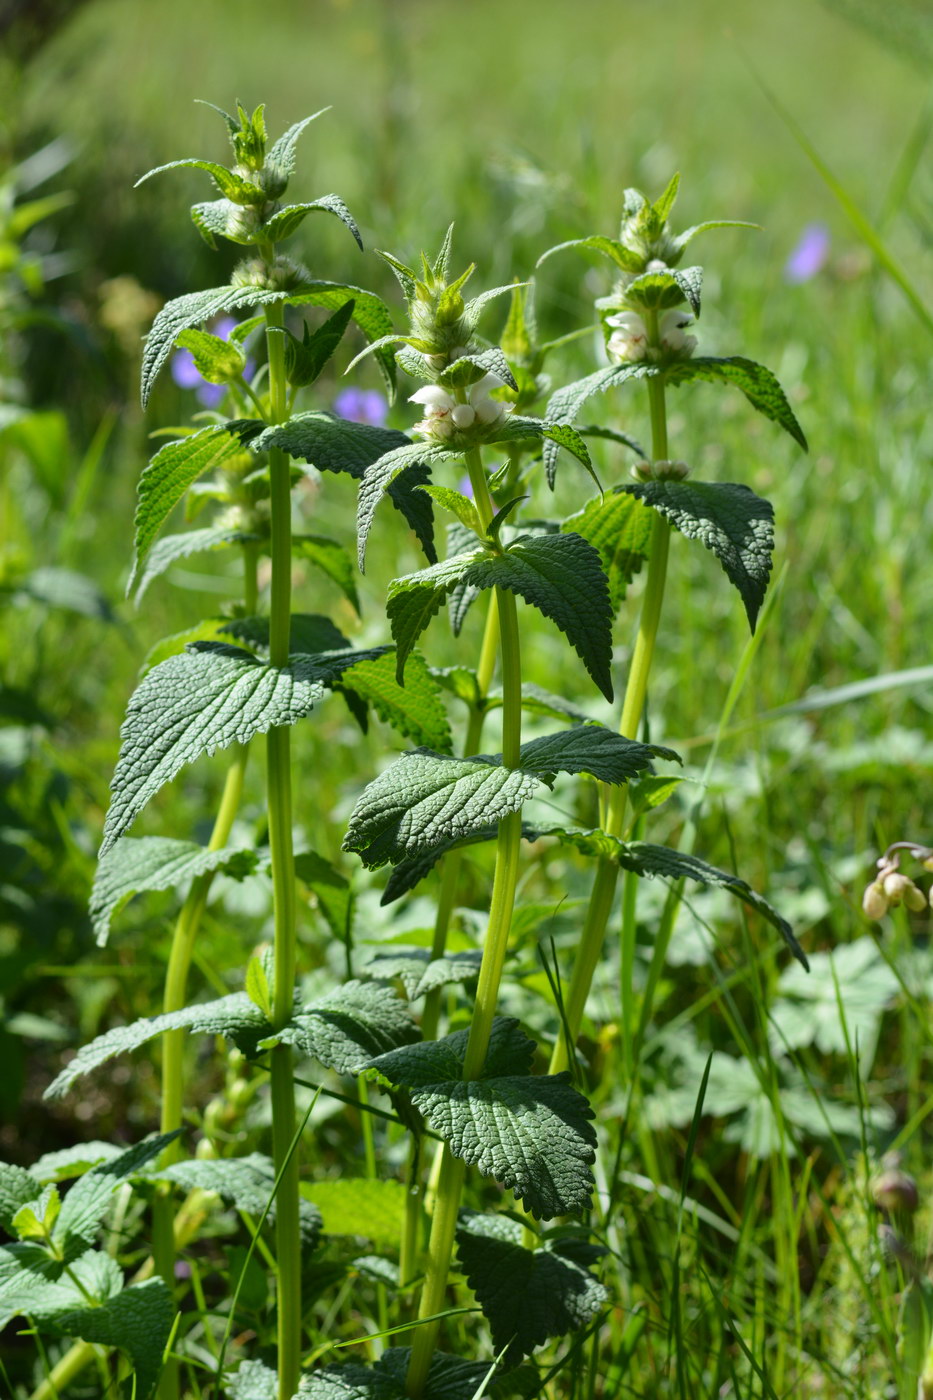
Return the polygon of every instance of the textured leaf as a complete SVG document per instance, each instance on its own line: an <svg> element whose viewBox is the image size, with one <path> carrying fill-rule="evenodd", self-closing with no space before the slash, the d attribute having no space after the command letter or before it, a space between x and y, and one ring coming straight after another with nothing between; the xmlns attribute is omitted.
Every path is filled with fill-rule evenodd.
<svg viewBox="0 0 933 1400"><path fill-rule="evenodd" d="M579 512L568 518L561 529L578 534L597 550L608 581L611 606L615 615L625 597L627 587L648 556L652 521L650 512L636 502L632 496L621 492L613 492L593 499Z"/></svg>
<svg viewBox="0 0 933 1400"><path fill-rule="evenodd" d="M555 453L560 446L569 451L588 471L599 486L584 439L567 421L551 421L550 416L547 421L514 414L502 421L490 438L493 443L505 443L517 440L542 439L545 443L545 453Z"/></svg>
<svg viewBox="0 0 933 1400"><path fill-rule="evenodd" d="M691 480L657 480L623 486L620 491L641 500L667 518L684 536L698 540L718 558L727 576L740 593L752 632L767 589L774 543L772 506L743 485L732 483L704 483Z"/></svg>
<svg viewBox="0 0 933 1400"><path fill-rule="evenodd" d="M486 350L468 353L457 358L439 374L436 382L446 389L465 388L481 379L488 373L493 373L512 389L516 391L517 385L507 360L501 349L494 346ZM499 288L500 293L507 289Z"/></svg>
<svg viewBox="0 0 933 1400"><path fill-rule="evenodd" d="M13 1219L21 1207L37 1201L43 1191L42 1182L23 1168L12 1164L0 1163L0 1226L11 1237L17 1233L13 1227Z"/></svg>
<svg viewBox="0 0 933 1400"><path fill-rule="evenodd" d="M197 1189L213 1192L239 1209L258 1219L269 1204L267 1220L274 1224L275 1202L269 1203L272 1198L276 1175L275 1165L270 1158L258 1153L251 1153L243 1157L223 1159L193 1159L175 1163L147 1174L147 1179L169 1181L188 1191ZM303 1198L299 1204L302 1247L310 1251L315 1247L322 1227L320 1210Z"/></svg>
<svg viewBox="0 0 933 1400"><path fill-rule="evenodd" d="M242 377L246 362L245 358L236 345L208 332L190 328L179 334L176 340L177 347L190 351L195 366L202 378L213 384L224 385Z"/></svg>
<svg viewBox="0 0 933 1400"><path fill-rule="evenodd" d="M410 654L407 662L404 688L396 679L396 658L389 652L373 660L363 660L342 674L338 689L350 691L375 709L381 720L417 744L445 753L450 753L452 743L448 719L440 695L440 688L419 653Z"/></svg>
<svg viewBox="0 0 933 1400"><path fill-rule="evenodd" d="M199 553L221 549L257 540L259 536L221 527L207 527L165 536L155 541L141 564L135 569L130 582L135 592L134 600L137 606L151 583L179 561ZM128 586L128 593L133 590Z"/></svg>
<svg viewBox="0 0 933 1400"><path fill-rule="evenodd" d="M552 1239L533 1251L523 1246L523 1225L503 1215L484 1215L467 1211L461 1212L456 1236L460 1264L492 1330L493 1348L497 1354L505 1350L504 1365L509 1367L552 1337L560 1336L587 1325L608 1301L608 1292L588 1269L605 1251L573 1237Z"/></svg>
<svg viewBox="0 0 933 1400"><path fill-rule="evenodd" d="M136 839L126 837L116 842L99 862L95 875L89 910L96 939L100 946L106 942L112 917L137 893L153 890L165 890L190 881L203 874L220 870L236 879L243 879L257 868L259 857L255 850L228 848L213 851L194 843L167 838L151 837Z"/></svg>
<svg viewBox="0 0 933 1400"><path fill-rule="evenodd" d="M239 992L206 1003L184 1008L178 1011L136 1021L127 1026L116 1027L82 1047L44 1093L46 1098L60 1098L79 1077L95 1069L117 1055L133 1050L167 1030L182 1029L226 1038L249 1047L271 1030L262 1013L251 1001L245 992Z"/></svg>
<svg viewBox="0 0 933 1400"><path fill-rule="evenodd" d="M380 649L369 651L354 651L346 637L326 615L310 613L291 613L289 648L291 655L299 654L312 657L320 653L345 653L360 658L377 654ZM240 618L225 622L223 629L225 635L264 656L268 656L270 623L267 615L249 618Z"/></svg>
<svg viewBox="0 0 933 1400"><path fill-rule="evenodd" d="M407 658L419 637L449 595L457 589L469 590L472 598L482 589L495 586L491 567L494 557L483 544L478 543L468 552L457 554L418 572L393 580L389 585L386 610L393 638L396 643L396 678L402 684Z"/></svg>
<svg viewBox="0 0 933 1400"><path fill-rule="evenodd" d="M479 844L496 839L498 827L494 824L481 824L472 829L467 835L447 838L421 850L415 855L405 856L395 863L389 875L380 902L384 907L407 893L429 874L440 859L451 850L470 845Z"/></svg>
<svg viewBox="0 0 933 1400"><path fill-rule="evenodd" d="M683 269L668 268L658 272L647 272L637 277L626 286L625 295L628 302L641 308L659 311L679 305L684 299L688 302L694 315L699 317L701 306L702 268L691 267Z"/></svg>
<svg viewBox="0 0 933 1400"><path fill-rule="evenodd" d="M360 612L360 602L355 580L355 569L350 555L346 549L337 542L324 536L314 535L293 536L292 545L293 553L297 558L302 559L319 569L333 581L359 616Z"/></svg>
<svg viewBox="0 0 933 1400"><path fill-rule="evenodd" d="M44 1153L33 1165L30 1173L42 1182L53 1181L58 1182L82 1175L92 1167L102 1162L109 1161L120 1155L120 1146L99 1139Z"/></svg>
<svg viewBox="0 0 933 1400"><path fill-rule="evenodd" d="M488 757L457 759L427 750L418 750L401 756L363 791L351 815L343 849L357 852L366 867L374 869L431 847L444 838L465 836L519 809L540 785L538 779L517 769L507 769Z"/></svg>
<svg viewBox="0 0 933 1400"><path fill-rule="evenodd" d="M435 988L453 983L471 981L478 977L482 955L478 950L467 950L434 958L429 950L415 947L398 949L376 954L363 970L375 980L398 980L402 982L409 1000L414 1000Z"/></svg>
<svg viewBox="0 0 933 1400"><path fill-rule="evenodd" d="M555 827L538 829L538 836L551 835L588 855L607 856L618 861L623 868L642 876L679 880L685 878L726 889L755 911L778 931L793 955L804 968L809 968L808 961L789 924L768 901L738 876L710 865L695 856L667 847L639 841L624 843L600 830L587 831Z"/></svg>
<svg viewBox="0 0 933 1400"><path fill-rule="evenodd" d="M288 302L292 305L314 304L335 311L349 299L354 301L353 318L369 343L393 332L391 315L384 301L373 293L352 284L335 283L321 280L313 280L303 284L300 290L289 295ZM394 398L396 371L394 356L390 349L379 349L375 357L390 396Z"/></svg>
<svg viewBox="0 0 933 1400"><path fill-rule="evenodd" d="M423 471L415 483L413 469L426 468L438 461L459 459L463 454L436 443L415 443L407 441L384 454L367 469L360 488L357 517L358 556L361 573L365 571L365 555L368 538L377 506L382 497L403 473L409 473L408 480L419 487L428 479ZM421 490L418 494L429 506L430 498Z"/></svg>
<svg viewBox="0 0 933 1400"><path fill-rule="evenodd" d="M294 171L295 166L297 141L306 128L319 117L329 111L330 107L326 107L293 124L275 141L269 150L266 159L266 164L282 176L288 178Z"/></svg>
<svg viewBox="0 0 933 1400"><path fill-rule="evenodd" d="M594 1185L590 1164L595 1158L595 1133L591 1125L592 1111L586 1099L571 1086L569 1074L536 1077L527 1073L535 1047L513 1019L496 1018L482 1076L469 1082L461 1079L469 1032L461 1031L434 1042L422 1042L379 1057L370 1068L380 1080L409 1091L413 1104L448 1143L453 1153L514 1192L536 1217L547 1219L587 1208Z"/></svg>
<svg viewBox="0 0 933 1400"><path fill-rule="evenodd" d="M389 1348L371 1368L355 1362L327 1367L303 1377L295 1400L407 1400L406 1379L411 1353L409 1348ZM427 1381L421 1393L421 1400L473 1400L489 1376L491 1365L486 1362L473 1362L436 1351L432 1357ZM481 1393L490 1400L501 1400L518 1395L533 1397L539 1390L539 1378L536 1371L529 1367L499 1379L493 1378ZM265 1400L265 1393L259 1390L254 1397L244 1392L236 1395L236 1400Z"/></svg>
<svg viewBox="0 0 933 1400"><path fill-rule="evenodd" d="M149 180L153 176L170 170L186 168L202 170L209 174L224 197L239 205L261 205L267 200L264 191L256 184L246 179L218 163L195 158L186 158L173 161L149 171L137 181L134 188Z"/></svg>
<svg viewBox="0 0 933 1400"><path fill-rule="evenodd" d="M551 422L574 422L584 403L597 392L603 392L633 379L656 376L660 371L656 365L645 363L632 363L605 367L582 379L561 388L549 400L546 411L546 421ZM553 488L556 473L557 457L557 445L544 442L543 459L549 485Z"/></svg>
<svg viewBox="0 0 933 1400"><path fill-rule="evenodd" d="M583 709L562 697L554 694L531 682L524 682L522 686L522 709L530 713L546 715L561 719L589 723L592 717ZM501 695L497 690L487 698L487 709L501 704Z"/></svg>
<svg viewBox="0 0 933 1400"><path fill-rule="evenodd" d="M124 1181L138 1172L149 1162L155 1159L178 1134L171 1133L160 1135L133 1146L110 1160L100 1163L82 1176L67 1192L53 1232L53 1239L59 1243L65 1263L75 1258L93 1243L100 1223L109 1207L113 1193Z"/></svg>
<svg viewBox="0 0 933 1400"><path fill-rule="evenodd" d="M443 508L453 513L467 530L477 535L482 533L478 512L473 500L452 488L431 484L419 488L426 492Z"/></svg>
<svg viewBox="0 0 933 1400"><path fill-rule="evenodd" d="M392 471L372 503L372 510L385 491L414 530L429 559L435 558L433 542L433 519L430 501L419 488L428 478L425 449L411 450L415 445L403 434L395 430L352 422L330 413L317 411L297 414L287 422L264 430L252 443L254 450L265 451L272 447L279 447L293 457L306 461L320 471L345 472L361 481L374 464L378 465L397 452L407 453L398 471Z"/></svg>
<svg viewBox="0 0 933 1400"><path fill-rule="evenodd" d="M268 335L277 334L285 338L286 362L286 372L289 383L294 387L306 387L317 379L339 344L352 316L355 304L349 300L313 332L306 323L300 341L287 330L270 328Z"/></svg>
<svg viewBox="0 0 933 1400"><path fill-rule="evenodd" d="M278 1392L278 1380L276 1371L257 1360L249 1360L241 1363L234 1373L226 1373L224 1377L224 1392L229 1400L277 1400Z"/></svg>
<svg viewBox="0 0 933 1400"><path fill-rule="evenodd" d="M168 443L157 452L143 471L138 486L138 501L135 518L134 562L127 590L128 595L137 587L143 565L156 537L173 509L196 480L242 452L242 445L238 437L223 426L214 425L186 437Z"/></svg>
<svg viewBox="0 0 933 1400"><path fill-rule="evenodd" d="M401 1235L405 1207L406 1189L402 1182L392 1179L370 1179L341 1177L335 1180L322 1180L302 1185L302 1194L321 1213L323 1231L329 1235L358 1235L390 1249L396 1248Z"/></svg>
<svg viewBox="0 0 933 1400"><path fill-rule="evenodd" d="M350 981L295 1014L292 1020L285 1028L261 1042L260 1048L279 1042L292 1044L302 1053L343 1074L357 1074L371 1058L417 1038L418 1032L403 1001L388 986Z"/></svg>
<svg viewBox="0 0 933 1400"><path fill-rule="evenodd" d="M85 1341L119 1348L127 1354L135 1373L135 1400L147 1400L154 1390L161 1371L163 1354L175 1319L175 1305L164 1279L156 1278L126 1289L93 1308L83 1307L42 1316L43 1330L53 1330L60 1335L77 1337Z"/></svg>
<svg viewBox="0 0 933 1400"><path fill-rule="evenodd" d="M520 764L524 771L534 773L546 780L553 772L586 773L605 783L615 784L623 783L648 768L655 757L680 762L678 755L672 750L654 745L648 745L627 739L608 727L590 722L552 733L523 744L520 751Z"/></svg>
<svg viewBox="0 0 933 1400"><path fill-rule="evenodd" d="M349 881L316 851L306 851L295 855L295 875L315 893L320 910L334 935L342 942L347 942L351 935L354 906L354 899Z"/></svg>
<svg viewBox="0 0 933 1400"><path fill-rule="evenodd" d="M277 242L290 236L309 213L318 211L330 213L340 219L349 230L362 252L363 242L357 225L342 199L331 193L311 202L285 206L279 210L257 230L251 242L268 241Z"/></svg>
<svg viewBox="0 0 933 1400"><path fill-rule="evenodd" d="M786 430L803 449L807 451L807 441L776 377L765 367L744 357L734 356L722 358L700 357L679 361L667 367L665 372L667 381L675 385L697 379L735 384L757 410Z"/></svg>
<svg viewBox="0 0 933 1400"><path fill-rule="evenodd" d="M538 259L537 267L556 253L570 249L582 248L598 252L609 258L621 271L628 273L638 273L643 265L643 260L639 255L616 240L600 235L593 235L586 237L567 241L551 248Z"/></svg>
<svg viewBox="0 0 933 1400"><path fill-rule="evenodd" d="M287 667L275 668L259 661L251 652L214 643L201 643L191 650L168 659L147 674L131 697L121 732L121 750L112 784L112 799L105 825L101 856L124 834L150 799L186 765L203 753L209 754L235 743L243 743L275 726L293 724L310 713L323 694L326 680L333 673L316 658L296 655Z"/></svg>

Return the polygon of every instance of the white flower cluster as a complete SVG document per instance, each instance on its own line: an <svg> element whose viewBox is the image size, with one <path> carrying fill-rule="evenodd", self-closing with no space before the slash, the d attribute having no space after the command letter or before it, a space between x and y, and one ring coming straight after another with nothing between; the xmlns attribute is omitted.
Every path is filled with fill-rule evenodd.
<svg viewBox="0 0 933 1400"><path fill-rule="evenodd" d="M613 330L606 347L610 357L626 362L658 359L663 354L685 358L692 354L697 344L696 337L684 333L694 320L693 314L676 307L665 312L659 320L659 346L650 346L647 326L640 315L632 311L624 311L606 318L606 324Z"/></svg>
<svg viewBox="0 0 933 1400"><path fill-rule="evenodd" d="M491 391L503 384L503 380L491 372L467 389L467 402L460 402L449 392L437 384L426 385L411 396L409 401L425 405L425 417L414 426L414 430L441 440L451 437L455 431L468 430L476 425L491 425L502 419L511 411L512 405L490 398Z"/></svg>
<svg viewBox="0 0 933 1400"><path fill-rule="evenodd" d="M865 889L862 901L863 911L869 919L879 920L887 913L888 909L903 904L913 912L921 912L929 902L933 908L933 889L927 894L908 877L899 870L898 848L907 849L916 859L920 860L925 870L933 870L933 850L911 842L895 843L877 862L878 875Z"/></svg>

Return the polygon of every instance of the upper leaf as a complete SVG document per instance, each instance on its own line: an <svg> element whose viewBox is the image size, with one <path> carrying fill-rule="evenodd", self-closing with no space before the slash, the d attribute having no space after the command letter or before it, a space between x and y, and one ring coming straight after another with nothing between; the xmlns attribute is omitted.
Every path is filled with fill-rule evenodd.
<svg viewBox="0 0 933 1400"><path fill-rule="evenodd" d="M556 391L547 404L546 417L549 422L574 422L583 404L594 394L622 384L629 380L657 375L660 371L658 366L646 362L608 366ZM553 488L556 471L557 457L557 447L545 442L543 456L548 482Z"/></svg>
<svg viewBox="0 0 933 1400"><path fill-rule="evenodd" d="M353 313L355 303L348 301L336 312L314 331L305 323L301 341L283 328L270 328L269 334L277 334L285 338L285 356L286 374L289 384L295 388L308 386L317 379L339 344Z"/></svg>
<svg viewBox="0 0 933 1400"><path fill-rule="evenodd" d="M42 1193L42 1182L23 1168L12 1164L0 1163L0 1226L8 1235L16 1235L12 1221L22 1206L36 1202Z"/></svg>
<svg viewBox="0 0 933 1400"><path fill-rule="evenodd" d="M586 1326L608 1301L608 1292L588 1269L605 1251L572 1236L548 1240L532 1251L523 1244L524 1229L519 1222L502 1215L486 1215L464 1210L460 1215L456 1237L460 1263L492 1329L493 1348L497 1354L505 1350L504 1365L510 1367L547 1340Z"/></svg>
<svg viewBox="0 0 933 1400"><path fill-rule="evenodd" d="M773 510L770 502L758 497L745 485L733 483L704 483L691 480L655 480L650 482L626 484L619 491L637 497L666 517L685 537L697 539L717 556L727 576L741 594L752 633L768 586L774 545Z"/></svg>
<svg viewBox="0 0 933 1400"><path fill-rule="evenodd" d="M203 753L209 754L235 743L247 743L254 735L279 725L293 724L310 713L324 692L324 684L333 671L320 663L322 659L296 655L288 666L279 669L260 662L251 652L215 643L202 643L180 655L173 656L147 673L131 698L121 730L121 750L112 782L112 799L104 830L102 855L124 834L151 797L186 765Z"/></svg>
<svg viewBox="0 0 933 1400"><path fill-rule="evenodd" d="M224 426L211 426L186 437L168 443L157 452L142 473L138 487L138 501L135 518L134 562L127 588L127 596L136 588L147 555L156 537L173 509L196 480L207 472L217 468L243 451L241 441Z"/></svg>
<svg viewBox="0 0 933 1400"><path fill-rule="evenodd" d="M385 453L367 469L360 488L357 517L358 556L361 573L365 571L365 557L367 541L378 503L400 475L418 467L426 467L435 462L458 459L463 454L437 443L415 443L405 439L402 443ZM429 502L430 498L423 492L418 492L424 502ZM423 475L416 484L423 485Z"/></svg>
<svg viewBox="0 0 933 1400"><path fill-rule="evenodd" d="M440 688L420 654L409 655L404 687L395 679L396 661L390 651L377 659L361 661L343 673L337 688L344 692L348 691L367 704L371 704L381 719L415 743L445 753L450 752L452 743L447 713L440 697Z"/></svg>
<svg viewBox="0 0 933 1400"><path fill-rule="evenodd" d="M614 492L593 499L579 512L568 518L562 525L562 530L578 534L597 550L608 581L611 606L616 614L625 596L627 587L648 556L651 531L651 514L629 495Z"/></svg>
<svg viewBox="0 0 933 1400"><path fill-rule="evenodd" d="M202 170L208 173L225 198L238 205L263 205L267 197L263 189L255 183L246 179L218 163L195 158L187 158L173 161L149 171L137 181L134 188L149 180L152 176L172 169L189 168Z"/></svg>
<svg viewBox="0 0 933 1400"><path fill-rule="evenodd" d="M700 357L675 361L664 370L669 383L678 384L697 379L733 383L740 389L753 407L786 430L803 449L807 451L807 441L776 377L766 367L744 357L733 356L724 358Z"/></svg>
<svg viewBox="0 0 933 1400"><path fill-rule="evenodd" d="M358 1074L368 1061L392 1047L403 1045L417 1037L418 1032L404 1003L389 986L350 981L295 1013L286 1027L261 1041L260 1049L280 1042L292 1044L302 1053L343 1074Z"/></svg>
<svg viewBox="0 0 933 1400"><path fill-rule="evenodd" d="M587 773L604 783L620 784L649 767L654 757L680 762L679 756L672 750L658 746L633 741L598 723L585 723L546 735L523 744L520 751L521 769L539 774L544 779L554 772Z"/></svg>
<svg viewBox="0 0 933 1400"><path fill-rule="evenodd" d="M639 273L642 269L644 260L636 253L620 242L602 235L593 235L567 241L548 249L538 260L537 267L556 253L570 249L582 248L598 252L609 258L623 273Z"/></svg>
<svg viewBox="0 0 933 1400"><path fill-rule="evenodd" d="M243 879L257 868L259 857L255 850L227 847L216 851L190 842L158 837L134 838L125 837L116 842L101 859L96 869L90 904L92 927L99 945L106 943L112 917L134 894L151 890L165 890L189 881L205 873L222 870L236 879Z"/></svg>
<svg viewBox="0 0 933 1400"><path fill-rule="evenodd" d="M456 1032L437 1042L425 1042L383 1055L373 1062L372 1070L379 1080L408 1091L414 1104L459 1157L512 1190L536 1217L547 1219L587 1208L594 1185L590 1165L595 1158L596 1135L591 1125L592 1111L586 1099L571 1086L568 1074L534 1076L526 1073L535 1047L513 1020L496 1018L482 1075L471 1082L462 1079L468 1032Z"/></svg>

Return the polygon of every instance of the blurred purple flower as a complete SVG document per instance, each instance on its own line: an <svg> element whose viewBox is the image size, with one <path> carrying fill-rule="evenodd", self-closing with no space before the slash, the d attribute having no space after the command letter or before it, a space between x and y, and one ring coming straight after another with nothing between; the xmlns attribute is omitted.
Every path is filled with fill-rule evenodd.
<svg viewBox="0 0 933 1400"><path fill-rule="evenodd" d="M798 242L792 251L784 267L784 281L791 284L799 284L811 279L823 268L829 255L830 247L830 236L828 228L823 223L813 223L806 226Z"/></svg>
<svg viewBox="0 0 933 1400"><path fill-rule="evenodd" d="M207 382L202 377L196 367L193 356L189 350L179 349L172 355L170 366L171 374L174 382L182 389L195 389L197 400L206 408L213 409L219 405L226 393L226 386ZM227 340L238 323L233 317L222 317L212 328L212 333L223 339ZM248 360L244 369L248 379L256 369L254 363Z"/></svg>
<svg viewBox="0 0 933 1400"><path fill-rule="evenodd" d="M338 415L348 420L381 427L385 424L388 412L388 404L382 394L375 390L368 390L355 387L347 387L338 393L333 403L334 410Z"/></svg>
<svg viewBox="0 0 933 1400"><path fill-rule="evenodd" d="M462 495L466 496L468 499L473 500L474 496L472 485L469 475L464 475L460 480L458 484L458 489Z"/></svg>

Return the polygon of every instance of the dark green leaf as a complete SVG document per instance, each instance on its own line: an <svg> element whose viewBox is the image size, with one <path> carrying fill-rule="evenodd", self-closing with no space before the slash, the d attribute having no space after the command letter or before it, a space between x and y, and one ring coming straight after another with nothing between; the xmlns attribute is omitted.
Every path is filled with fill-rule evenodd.
<svg viewBox="0 0 933 1400"><path fill-rule="evenodd" d="M329 617L322 614L291 613L289 647L291 654L302 654L308 656L324 653L348 651L359 658L378 654L379 649L367 652L353 652L349 641L339 630ZM269 617L264 616L227 621L223 626L224 635L232 637L239 643L267 657L269 648Z"/></svg>
<svg viewBox="0 0 933 1400"><path fill-rule="evenodd" d="M685 300L689 303L694 315L700 316L701 301L702 267L693 267L680 270L671 268L660 271L643 273L626 286L625 295L627 301L640 309L659 311L678 306Z"/></svg>
<svg viewBox="0 0 933 1400"><path fill-rule="evenodd" d="M175 1306L167 1285L162 1278L155 1278L126 1289L93 1308L84 1306L43 1316L42 1326L64 1336L78 1337L84 1341L118 1348L128 1355L135 1374L134 1400L148 1400L155 1388L161 1371L163 1354L175 1319Z"/></svg>
<svg viewBox="0 0 933 1400"><path fill-rule="evenodd" d="M382 1055L372 1063L371 1072L382 1082L408 1091L415 1106L461 1159L513 1190L535 1216L546 1219L587 1208L594 1185L590 1165L595 1158L595 1135L589 1103L570 1084L568 1074L535 1077L527 1073L535 1047L513 1020L496 1018L482 1075L471 1082L462 1079L468 1032L457 1032L435 1042L424 1042Z"/></svg>
<svg viewBox="0 0 933 1400"><path fill-rule="evenodd" d="M536 266L540 265L554 254L564 250L582 248L598 252L609 258L621 271L628 273L639 273L643 266L643 259L637 254L618 241L601 235L593 235L586 237L567 241L553 247L540 257Z"/></svg>
<svg viewBox="0 0 933 1400"><path fill-rule="evenodd" d="M380 719L417 744L445 753L450 753L452 743L449 724L438 686L422 657L416 652L408 656L404 686L399 685L395 675L396 667L395 657L389 652L375 659L363 660L344 671L337 686L343 693L350 692L374 708Z"/></svg>
<svg viewBox="0 0 933 1400"><path fill-rule="evenodd" d="M354 900L349 881L328 861L315 851L305 851L295 855L295 869L297 878L307 885L315 894L321 911L335 937L346 943L351 936L354 905Z"/></svg>
<svg viewBox="0 0 933 1400"><path fill-rule="evenodd" d="M583 510L565 520L562 529L579 535L597 550L608 581L612 609L616 614L625 596L627 587L648 556L652 524L651 513L635 501L631 495L615 492L591 499Z"/></svg>
<svg viewBox="0 0 933 1400"><path fill-rule="evenodd" d="M493 1348L497 1354L505 1350L504 1365L509 1368L549 1339L578 1329L590 1322L608 1301L608 1292L588 1269L605 1251L574 1237L550 1239L534 1250L524 1247L522 1224L507 1217L465 1211L460 1214L456 1238L459 1258L468 1282L492 1328Z"/></svg>
<svg viewBox="0 0 933 1400"><path fill-rule="evenodd" d="M59 1245L65 1262L73 1260L94 1242L100 1223L109 1208L114 1191L124 1182L160 1155L164 1148L179 1135L175 1132L151 1138L122 1152L117 1156L99 1164L83 1175L67 1192L52 1236Z"/></svg>
<svg viewBox="0 0 933 1400"><path fill-rule="evenodd" d="M753 407L786 430L803 449L807 451L807 441L777 379L769 369L753 361L739 356L721 358L701 357L677 361L667 367L665 371L667 381L675 385L699 379L708 381L732 383L741 390Z"/></svg>
<svg viewBox="0 0 933 1400"><path fill-rule="evenodd" d="M273 1195L276 1173L272 1159L258 1153L251 1153L245 1156L231 1159L195 1159L175 1163L146 1174L147 1179L171 1181L187 1191L200 1190L213 1192L243 1211L257 1218L261 1217ZM303 1198L299 1204L302 1248L313 1250L321 1231L322 1222L319 1210ZM273 1199L266 1218L272 1224L275 1217L275 1203Z"/></svg>
<svg viewBox="0 0 933 1400"><path fill-rule="evenodd" d="M645 363L632 363L619 365L611 365L560 389L549 400L546 412L546 420L551 423L571 423L575 421L582 406L594 394L621 385L629 380L657 375L660 371L656 365ZM545 442L543 458L549 484L553 487L557 461L557 447Z"/></svg>
<svg viewBox="0 0 933 1400"><path fill-rule="evenodd" d="M333 581L359 616L360 612L359 597L355 581L355 569L351 557L346 549L336 541L320 535L299 535L292 538L293 554L318 568Z"/></svg>
<svg viewBox="0 0 933 1400"><path fill-rule="evenodd" d="M655 757L680 762L678 755L670 749L639 743L626 738L605 726L590 722L552 733L523 744L520 751L520 763L523 771L535 773L544 779L555 772L586 773L603 782L613 784L623 783L648 768Z"/></svg>
<svg viewBox="0 0 933 1400"><path fill-rule="evenodd" d="M471 352L458 358L439 374L436 382L446 389L465 388L479 381L488 373L493 373L512 389L518 388L507 360L501 349L496 346L483 351Z"/></svg>
<svg viewBox="0 0 933 1400"><path fill-rule="evenodd" d="M704 483L691 480L656 480L643 483L633 483L620 488L620 492L636 497L663 515L687 538L697 539L718 558L727 576L740 593L753 632L769 580L774 542L772 505L740 483Z"/></svg>
<svg viewBox="0 0 933 1400"><path fill-rule="evenodd" d="M357 517L358 555L361 572L365 569L366 545L377 505L383 496L403 473L411 473L408 478L414 485L422 485L427 478L423 473L415 483L414 469L425 468L438 461L458 459L463 454L436 443L414 443L406 439L404 444L388 451L367 469L360 488ZM428 503L430 498L422 491L418 491L422 501Z"/></svg>
<svg viewBox="0 0 933 1400"><path fill-rule="evenodd" d="M403 1001L388 986L350 981L296 1013L289 1025L260 1042L260 1049L281 1042L294 1045L298 1051L343 1074L357 1074L374 1057L417 1038L418 1032Z"/></svg>
<svg viewBox="0 0 933 1400"><path fill-rule="evenodd" d="M169 889L189 882L201 875L220 870L236 879L243 879L257 868L259 857L255 850L228 848L212 850L187 841L156 837L134 838L124 837L115 843L100 860L95 875L89 910L96 939L100 946L106 942L112 917L136 894L144 891Z"/></svg>

